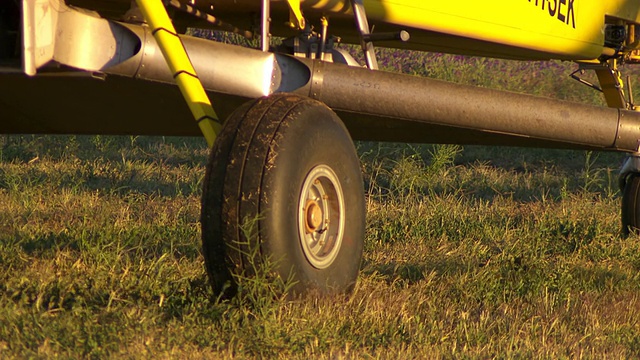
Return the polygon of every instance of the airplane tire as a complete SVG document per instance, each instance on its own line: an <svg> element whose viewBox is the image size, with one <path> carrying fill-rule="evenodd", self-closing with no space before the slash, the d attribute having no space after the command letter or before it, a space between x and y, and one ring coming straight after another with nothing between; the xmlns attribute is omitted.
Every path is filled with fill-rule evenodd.
<svg viewBox="0 0 640 360"><path fill-rule="evenodd" d="M359 270L362 254L365 224L365 208L362 176L358 157L348 132L336 114L323 104L314 100L289 94L280 94L250 102L237 109L227 120L213 148L205 176L201 216L203 251L210 281L215 293L227 297L234 296L238 290L232 274L252 276L257 262L269 259L276 273L283 279L294 278L293 293L304 294L312 290L321 294L349 292L355 283Z"/></svg>
<svg viewBox="0 0 640 360"><path fill-rule="evenodd" d="M626 180L623 191L622 200L621 218L622 222L622 231L624 236L627 236L632 233L636 234L640 233L640 174L631 174Z"/></svg>

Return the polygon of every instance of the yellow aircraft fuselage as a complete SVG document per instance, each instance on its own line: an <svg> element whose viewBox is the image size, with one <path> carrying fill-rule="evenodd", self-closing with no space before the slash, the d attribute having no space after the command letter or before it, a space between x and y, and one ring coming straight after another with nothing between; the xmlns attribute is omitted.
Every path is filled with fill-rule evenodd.
<svg viewBox="0 0 640 360"><path fill-rule="evenodd" d="M468 0L446 1L386 0L363 0L370 24L377 31L383 31L388 28L401 28L409 30L412 37L410 43L394 45L417 50L426 50L514 58L532 59L553 58L571 60L587 60L596 58L606 51L604 44L605 24L626 25L640 23L640 1L634 0L506 0L486 1ZM305 17L318 26L317 19L325 14L335 26L333 34L352 40L347 33L355 31L349 0L300 0L300 5ZM249 18L240 14L260 12L260 1L248 0L195 0L195 6L211 11L222 19L235 16ZM286 20L278 16L286 13L287 0L272 1L273 33L286 36L286 29L283 25ZM93 0L74 0L80 2Z"/></svg>
<svg viewBox="0 0 640 360"><path fill-rule="evenodd" d="M533 53L538 53L544 57L579 60L596 58L604 52L604 29L606 24L638 23L640 19L640 1L632 0L507 0L487 1L467 0L445 1L385 0L368 0L364 2L371 24L381 23L418 30L413 39L415 49L426 47L434 50L440 45L446 50L454 52L482 52L482 48L470 46L468 41L442 43L437 41L437 35L423 35L420 31L441 34L451 40L451 36L463 39L470 39L510 47L495 55L489 46L489 55L512 57L539 57ZM337 15L347 8L348 1L314 0L302 0L302 6L307 12L318 11Z"/></svg>
<svg viewBox="0 0 640 360"><path fill-rule="evenodd" d="M526 59L544 59L587 60L596 58L606 51L604 44L604 29L606 24L616 24L627 25L640 23L640 1L634 0L502 0L488 1L466 0L449 1L383 0L363 0L370 23L376 32L388 29L405 29L411 31L411 42L404 44L382 44L382 46L394 46L419 50L438 51L467 54ZM318 28L320 16L329 16L331 32L349 41L357 41L349 0L300 0L299 4L305 17ZM255 19L261 8L261 2L254 0L179 0L192 5L238 27L249 28L256 25ZM124 13L130 5L130 0L66 0L69 4L99 11L103 16L116 18ZM288 0L272 0L272 32L276 35L288 36L293 33L284 25L288 20ZM209 26L204 22L198 23L190 19L183 22L184 26ZM174 19L178 24L182 19Z"/></svg>

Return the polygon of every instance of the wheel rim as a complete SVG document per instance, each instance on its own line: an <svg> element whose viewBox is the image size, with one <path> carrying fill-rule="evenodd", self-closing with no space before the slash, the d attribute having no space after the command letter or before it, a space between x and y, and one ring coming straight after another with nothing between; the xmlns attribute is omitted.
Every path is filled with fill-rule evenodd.
<svg viewBox="0 0 640 360"><path fill-rule="evenodd" d="M306 177L303 185L299 201L298 227L302 249L307 259L312 266L318 269L327 268L336 258L341 247L344 229L344 199L341 187L336 175L331 168L325 165L318 165L311 170Z"/></svg>

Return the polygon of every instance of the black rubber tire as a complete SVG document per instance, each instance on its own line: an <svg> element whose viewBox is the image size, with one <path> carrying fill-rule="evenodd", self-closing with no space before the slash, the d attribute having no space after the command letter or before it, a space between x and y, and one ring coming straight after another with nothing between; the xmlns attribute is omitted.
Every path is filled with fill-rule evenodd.
<svg viewBox="0 0 640 360"><path fill-rule="evenodd" d="M623 236L629 236L631 233L636 234L640 233L640 174L632 174L627 177L622 194L622 206L621 210L622 230Z"/></svg>
<svg viewBox="0 0 640 360"><path fill-rule="evenodd" d="M279 94L249 102L238 109L227 119L212 151L205 176L201 215L203 251L207 268L214 293L229 297L234 296L237 290L232 274L246 274L252 271L251 261L248 257L249 250L259 246L260 258L275 261L277 273L286 280L293 273L295 284L292 292L300 294L313 290L322 294L349 292L355 283L359 271L362 254L365 225L365 209L363 183L359 161L352 141L344 125L334 112L320 102L290 94ZM344 200L344 221L342 242L333 261L327 267L317 268L308 260L302 245L298 219L302 187L311 170L319 165L332 170L339 182ZM247 238L242 226L248 220L257 219L255 232Z"/></svg>

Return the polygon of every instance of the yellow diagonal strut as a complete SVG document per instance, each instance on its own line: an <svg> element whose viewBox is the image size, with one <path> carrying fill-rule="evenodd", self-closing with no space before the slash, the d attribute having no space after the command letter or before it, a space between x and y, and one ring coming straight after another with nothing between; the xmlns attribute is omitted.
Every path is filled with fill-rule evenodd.
<svg viewBox="0 0 640 360"><path fill-rule="evenodd" d="M289 6L290 12L290 20L289 25L293 28L301 30L304 30L305 26L305 20L302 14L300 7L300 0L286 0Z"/></svg>
<svg viewBox="0 0 640 360"><path fill-rule="evenodd" d="M221 128L219 120L187 54L181 41L163 5L161 0L135 0L150 28L160 48L177 84L201 130L209 146L211 148Z"/></svg>

